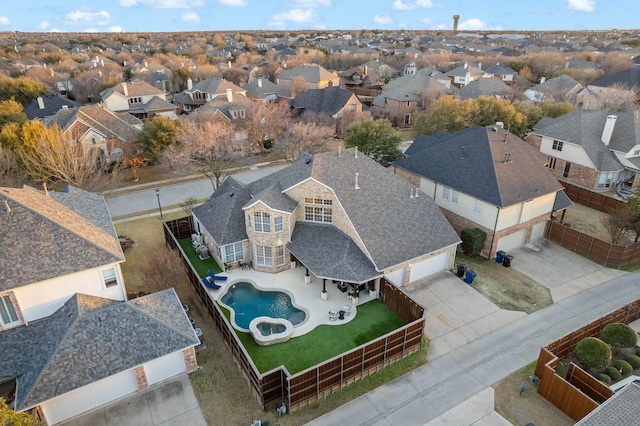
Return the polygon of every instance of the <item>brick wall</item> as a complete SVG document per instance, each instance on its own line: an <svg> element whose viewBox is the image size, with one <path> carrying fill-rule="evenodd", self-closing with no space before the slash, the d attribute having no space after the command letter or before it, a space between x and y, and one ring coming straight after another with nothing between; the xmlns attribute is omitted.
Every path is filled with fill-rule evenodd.
<svg viewBox="0 0 640 426"><path fill-rule="evenodd" d="M198 369L197 361L196 356L195 349L193 347L183 350L183 355L187 374Z"/></svg>
<svg viewBox="0 0 640 426"><path fill-rule="evenodd" d="M420 184L421 178L420 176L414 173L401 168L395 167L397 166L393 166L393 172L400 177L413 185L418 188L420 188Z"/></svg>
<svg viewBox="0 0 640 426"><path fill-rule="evenodd" d="M138 390L143 390L148 388L149 386L144 366L139 366L134 369L135 376L138 386Z"/></svg>

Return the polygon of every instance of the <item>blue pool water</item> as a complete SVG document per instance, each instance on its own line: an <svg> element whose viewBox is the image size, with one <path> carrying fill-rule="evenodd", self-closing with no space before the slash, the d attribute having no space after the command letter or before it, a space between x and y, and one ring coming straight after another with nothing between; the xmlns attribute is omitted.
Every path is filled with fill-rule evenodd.
<svg viewBox="0 0 640 426"><path fill-rule="evenodd" d="M307 314L303 311L293 307L291 299L286 293L278 291L264 291L256 289L251 283L245 282L239 282L232 285L221 299L222 302L235 311L235 322L238 327L245 329L249 329L249 325L252 320L257 317L264 316L275 318L283 318L289 320L294 326L303 322Z"/></svg>

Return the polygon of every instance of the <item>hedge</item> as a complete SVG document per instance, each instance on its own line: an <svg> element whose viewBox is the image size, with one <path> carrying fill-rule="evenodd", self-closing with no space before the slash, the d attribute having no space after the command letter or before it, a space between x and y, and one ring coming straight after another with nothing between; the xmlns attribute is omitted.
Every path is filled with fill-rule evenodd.
<svg viewBox="0 0 640 426"><path fill-rule="evenodd" d="M640 356L630 354L625 357L625 361L627 361L634 369L639 368L640 368Z"/></svg>
<svg viewBox="0 0 640 426"><path fill-rule="evenodd" d="M606 385L610 385L612 380L610 376L606 374L602 373L597 375L597 379L602 382L606 384Z"/></svg>
<svg viewBox="0 0 640 426"><path fill-rule="evenodd" d="M630 374L633 370L633 368L631 364L624 360L617 360L612 363L613 367L614 367L619 370L622 369L622 374L625 375Z"/></svg>
<svg viewBox="0 0 640 426"><path fill-rule="evenodd" d="M610 366L611 367L607 367L605 371L608 376L614 381L620 380L621 376L619 370L614 367Z"/></svg>

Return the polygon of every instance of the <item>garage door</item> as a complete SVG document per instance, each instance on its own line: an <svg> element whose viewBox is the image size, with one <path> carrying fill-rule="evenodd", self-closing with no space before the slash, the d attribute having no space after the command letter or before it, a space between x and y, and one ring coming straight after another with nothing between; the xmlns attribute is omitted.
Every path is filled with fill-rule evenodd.
<svg viewBox="0 0 640 426"><path fill-rule="evenodd" d="M510 250L522 246L524 242L525 231L524 229L503 237L499 239L497 246L497 250L509 251Z"/></svg>
<svg viewBox="0 0 640 426"><path fill-rule="evenodd" d="M185 372L186 369L184 359L182 352L177 352L157 359L145 364L144 366L147 378L148 384L152 385L179 374Z"/></svg>
<svg viewBox="0 0 640 426"><path fill-rule="evenodd" d="M420 279L441 271L448 269L450 252L446 252L412 265L410 273L410 283Z"/></svg>
<svg viewBox="0 0 640 426"><path fill-rule="evenodd" d="M530 241L533 242L538 239L543 237L545 228L547 221L543 221L543 222L537 224L533 226L532 230L531 239Z"/></svg>
<svg viewBox="0 0 640 426"><path fill-rule="evenodd" d="M405 271L405 267L385 275L385 278L397 286L400 287L403 285L404 281Z"/></svg>
<svg viewBox="0 0 640 426"><path fill-rule="evenodd" d="M78 415L92 409L100 406L137 391L138 387L133 370L128 370L87 386L77 389L43 404L42 406L45 417L49 424L53 424Z"/></svg>

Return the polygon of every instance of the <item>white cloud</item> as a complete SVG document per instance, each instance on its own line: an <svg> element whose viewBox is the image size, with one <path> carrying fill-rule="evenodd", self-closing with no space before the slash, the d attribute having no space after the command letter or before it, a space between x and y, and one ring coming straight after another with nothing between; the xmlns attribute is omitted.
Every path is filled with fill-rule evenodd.
<svg viewBox="0 0 640 426"><path fill-rule="evenodd" d="M487 26L485 22L479 19L475 18L472 18L460 23L458 27L459 30L483 30L487 29Z"/></svg>
<svg viewBox="0 0 640 426"><path fill-rule="evenodd" d="M107 31L110 32L125 32L125 31L121 26L117 25L118 26L113 26L109 27Z"/></svg>
<svg viewBox="0 0 640 426"><path fill-rule="evenodd" d="M567 6L569 10L589 12L595 12L595 0L568 0Z"/></svg>
<svg viewBox="0 0 640 426"><path fill-rule="evenodd" d="M310 9L305 10L296 8L289 11L280 13L273 16L271 20L270 25L281 27L285 26L285 22L304 23L308 23L316 21L318 17L314 10Z"/></svg>
<svg viewBox="0 0 640 426"><path fill-rule="evenodd" d="M421 20L421 22L422 22L426 24L431 24L433 23L433 19L428 17L426 17Z"/></svg>
<svg viewBox="0 0 640 426"><path fill-rule="evenodd" d="M7 17L3 16L0 16L0 25L7 26L5 25L10 25L10 21Z"/></svg>
<svg viewBox="0 0 640 426"><path fill-rule="evenodd" d="M415 3L405 3L401 0L395 0L392 6L393 9L398 10L412 10L418 8L433 8L432 0L416 0Z"/></svg>
<svg viewBox="0 0 640 426"><path fill-rule="evenodd" d="M117 0L121 7L143 6L147 6L155 8L183 8L200 7L205 5L205 0Z"/></svg>
<svg viewBox="0 0 640 426"><path fill-rule="evenodd" d="M54 28L49 31L53 33L57 33L61 32L61 30L56 28Z"/></svg>
<svg viewBox="0 0 640 426"><path fill-rule="evenodd" d="M247 6L247 1L245 0L219 0L221 5L235 7L243 7Z"/></svg>
<svg viewBox="0 0 640 426"><path fill-rule="evenodd" d="M44 30L50 27L48 26L50 25L48 21L42 21L42 22L38 24L37 28L40 29Z"/></svg>
<svg viewBox="0 0 640 426"><path fill-rule="evenodd" d="M381 16L377 14L373 17L373 19L374 23L379 24L384 24L382 25L394 23L393 22L393 20L391 17L387 16Z"/></svg>
<svg viewBox="0 0 640 426"><path fill-rule="evenodd" d="M181 20L182 22L198 24L200 23L200 19L197 13L195 12L189 12L182 15Z"/></svg>
<svg viewBox="0 0 640 426"><path fill-rule="evenodd" d="M108 12L103 10L98 12L92 12L80 10L75 10L66 15L66 18L69 25L85 25L89 24L94 25L100 25L98 26L106 25L110 22L111 18Z"/></svg>
<svg viewBox="0 0 640 426"><path fill-rule="evenodd" d="M300 8L313 8L328 7L332 6L332 0L295 0L295 7Z"/></svg>

